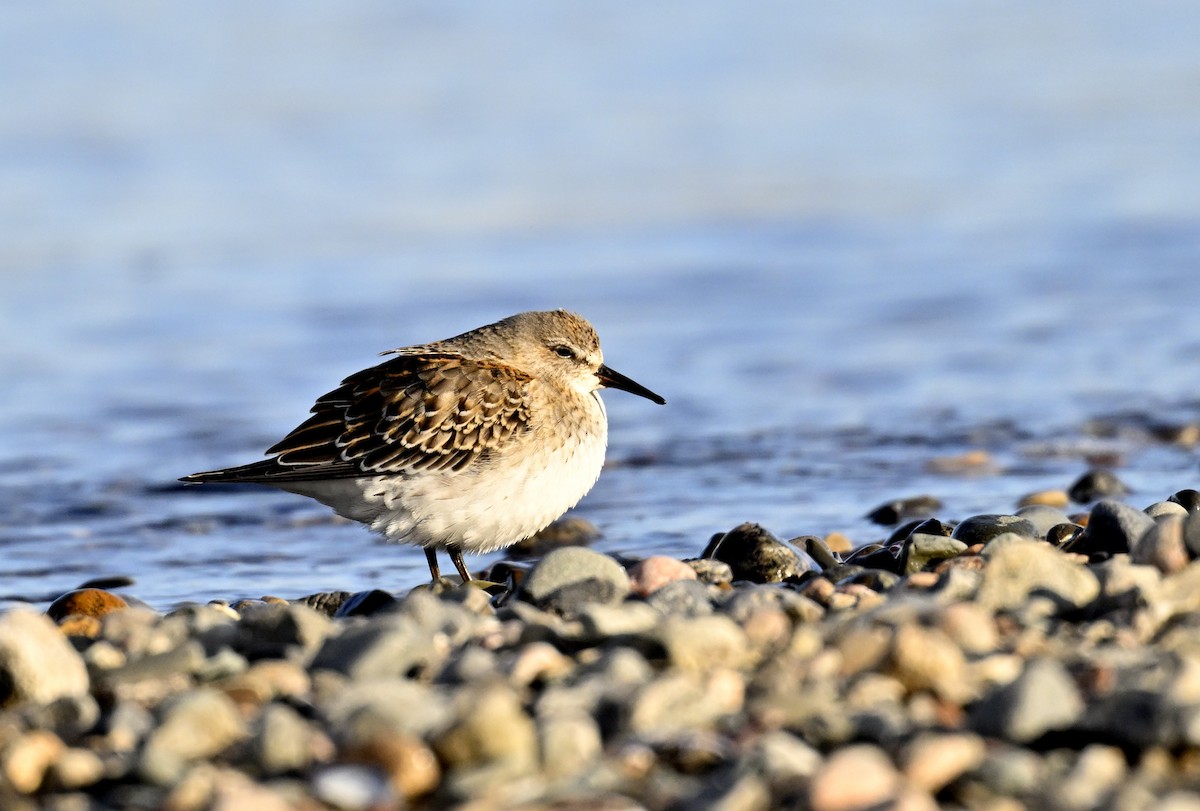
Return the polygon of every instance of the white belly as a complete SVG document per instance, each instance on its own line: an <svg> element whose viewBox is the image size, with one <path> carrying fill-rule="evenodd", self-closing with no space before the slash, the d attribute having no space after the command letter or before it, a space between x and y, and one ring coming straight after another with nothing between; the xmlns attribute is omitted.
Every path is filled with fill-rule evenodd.
<svg viewBox="0 0 1200 811"><path fill-rule="evenodd" d="M438 547L453 543L468 552L485 553L513 544L539 531L576 504L593 487L602 469L607 436L605 421L601 418L598 430L567 438L565 446L546 447L531 440L521 445L520 451L493 456L484 468L475 464L460 471L426 471L408 475L289 483L281 488L307 496L332 507L340 515L367 524L391 541Z"/></svg>

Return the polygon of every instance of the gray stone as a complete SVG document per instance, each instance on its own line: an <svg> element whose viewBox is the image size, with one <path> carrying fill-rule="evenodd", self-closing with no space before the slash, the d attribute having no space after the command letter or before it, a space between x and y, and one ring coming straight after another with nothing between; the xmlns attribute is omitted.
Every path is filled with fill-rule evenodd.
<svg viewBox="0 0 1200 811"><path fill-rule="evenodd" d="M1039 537L1032 521L1015 515L981 514L966 518L955 527L951 537L960 541L969 546L987 543L997 536L1007 533L1012 533L1030 538Z"/></svg>
<svg viewBox="0 0 1200 811"><path fill-rule="evenodd" d="M534 605L564 613L575 613L585 604L591 602L612 603L621 602L630 591L630 580L624 569L612 558L584 547L567 547L554 550L541 559L525 578L518 596Z"/></svg>
<svg viewBox="0 0 1200 811"><path fill-rule="evenodd" d="M1200 558L1200 511L1190 512L1184 524L1184 541L1190 558L1195 559Z"/></svg>
<svg viewBox="0 0 1200 811"><path fill-rule="evenodd" d="M408 679L392 678L345 684L326 702L321 703L320 708L330 727L341 740L348 744L369 740L381 731L400 734L415 738L424 738L443 728L452 718L449 696L439 688Z"/></svg>
<svg viewBox="0 0 1200 811"><path fill-rule="evenodd" d="M1049 531L1054 527L1061 524L1071 523L1069 516L1061 510L1043 504L1032 504L1020 508L1016 511L1015 515L1031 523L1034 529L1034 537L1046 538Z"/></svg>
<svg viewBox="0 0 1200 811"><path fill-rule="evenodd" d="M1063 665L1052 659L1041 658L1028 661L1021 675L1013 682L993 692L976 705L971 715L971 726L981 734L999 737L1017 743L1030 743L1050 731L1067 729L1079 722L1086 708L1078 689Z"/></svg>
<svg viewBox="0 0 1200 811"><path fill-rule="evenodd" d="M1129 488L1110 471L1102 469L1095 469L1084 474L1072 484L1068 491L1069 496L1072 501L1079 504L1085 504L1102 498L1119 496L1129 493Z"/></svg>
<svg viewBox="0 0 1200 811"><path fill-rule="evenodd" d="M652 632L659 626L663 618L660 612L651 606L641 602L631 601L617 605L608 605L600 603L588 604L581 609L579 618L585 637L594 640L604 640L612 637L631 636L643 636Z"/></svg>
<svg viewBox="0 0 1200 811"><path fill-rule="evenodd" d="M730 617L718 614L710 616L693 618L669 617L659 626L659 639L673 665L686 670L704 670L716 667L741 667L748 662L750 655L750 645L745 631Z"/></svg>
<svg viewBox="0 0 1200 811"><path fill-rule="evenodd" d="M308 723L292 708L280 703L272 703L264 707L256 722L250 742L250 752L259 773L272 776L301 771L309 766L313 759L311 743L312 732Z"/></svg>
<svg viewBox="0 0 1200 811"><path fill-rule="evenodd" d="M45 616L18 608L0 615L0 705L27 702L48 703L60 698L80 698L89 692L89 680L85 662L51 620Z"/></svg>
<svg viewBox="0 0 1200 811"><path fill-rule="evenodd" d="M646 603L665 615L692 616L701 616L710 614L714 611L709 585L697 580L679 580L668 584L646 598Z"/></svg>
<svg viewBox="0 0 1200 811"><path fill-rule="evenodd" d="M293 650L305 656L311 656L335 630L333 622L324 614L300 604L271 603L249 605L243 609L238 626L238 651L250 659L261 658L284 658Z"/></svg>
<svg viewBox="0 0 1200 811"><path fill-rule="evenodd" d="M1187 517L1189 513L1188 509L1177 502L1165 501L1159 501L1148 506L1143 510L1149 517L1157 519L1166 516L1177 516L1182 519Z"/></svg>
<svg viewBox="0 0 1200 811"><path fill-rule="evenodd" d="M1040 541L1017 539L1006 543L992 553L977 594L980 605L990 610L1013 610L1022 607L1031 594L1045 594L1066 608L1078 608L1088 604L1098 596L1100 587L1096 576L1085 567L1072 561L1060 551Z"/></svg>
<svg viewBox="0 0 1200 811"><path fill-rule="evenodd" d="M160 725L149 736L141 753L138 766L140 774L151 784L168 785L177 781L191 762L216 755L244 736L246 731L241 715L232 700L225 694L209 688L200 688L171 699L164 708Z"/></svg>
<svg viewBox="0 0 1200 811"><path fill-rule="evenodd" d="M774 536L758 524L744 523L723 535L711 545L711 554L705 555L729 564L735 580L745 580L757 583L773 583L797 576L812 569L812 565L795 550Z"/></svg>
<svg viewBox="0 0 1200 811"><path fill-rule="evenodd" d="M547 776L553 779L573 776L595 766L603 752L603 742L599 727L591 714L579 711L571 712L553 712L543 717L539 716L537 726L543 769Z"/></svg>
<svg viewBox="0 0 1200 811"><path fill-rule="evenodd" d="M1123 503L1114 501L1101 501L1092 508L1086 530L1069 545L1069 550L1090 554L1103 552L1112 553L1121 553L1130 551L1142 537L1154 527L1154 520L1140 510Z"/></svg>
<svg viewBox="0 0 1200 811"><path fill-rule="evenodd" d="M1154 526L1135 543L1130 552L1130 560L1135 564L1152 565L1160 571L1167 574L1182 570L1189 564L1189 558L1184 539L1184 528L1186 513L1181 514L1165 514L1156 520Z"/></svg>
<svg viewBox="0 0 1200 811"><path fill-rule="evenodd" d="M791 589L768 585L757 585L740 587L729 594L727 599L719 605L720 612L743 624L760 608L770 607L782 609L794 622L816 622L824 615L824 609L814 601Z"/></svg>
<svg viewBox="0 0 1200 811"><path fill-rule="evenodd" d="M431 633L405 617L394 615L380 615L346 628L341 635L326 640L310 664L313 670L326 669L341 673L355 680L383 679L404 676L430 663L433 658L444 652L436 647Z"/></svg>
<svg viewBox="0 0 1200 811"><path fill-rule="evenodd" d="M960 540L954 538L923 533L912 533L905 545L904 572L908 574L924 570L930 564L946 559L956 557L967 550L967 544Z"/></svg>

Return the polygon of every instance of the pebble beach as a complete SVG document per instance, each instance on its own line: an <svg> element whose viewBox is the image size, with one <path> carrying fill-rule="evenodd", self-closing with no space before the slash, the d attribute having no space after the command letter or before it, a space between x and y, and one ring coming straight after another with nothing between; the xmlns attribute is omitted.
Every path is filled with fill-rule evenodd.
<svg viewBox="0 0 1200 811"><path fill-rule="evenodd" d="M720 809L724 811L898 809L1200 809L1200 493L1186 488L1146 506L1129 503L1117 478L1099 471L1074 482L1069 495L1093 501L1080 509L1063 490L1032 494L1011 513L944 518L917 515L937 508L930 497L890 503L879 518L895 524L886 540L850 550L839 537L781 539L752 522L716 534L689 559L616 557L579 545L594 534L586 522L568 518L528 550L531 561L501 560L481 574L493 583L487 589L448 581L395 594L380 590L188 604L163 612L138 604L135 589L99 582L63 595L44 612L19 607L0 615L0 805L3 809L226 811L237 809Z"/></svg>

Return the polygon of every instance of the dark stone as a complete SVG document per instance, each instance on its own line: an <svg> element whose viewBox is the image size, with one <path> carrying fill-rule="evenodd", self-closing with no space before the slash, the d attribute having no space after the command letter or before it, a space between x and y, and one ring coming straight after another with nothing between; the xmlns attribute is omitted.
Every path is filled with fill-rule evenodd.
<svg viewBox="0 0 1200 811"><path fill-rule="evenodd" d="M507 548L507 555L513 558L524 559L540 557L557 548L568 546L586 546L602 536L600 531L592 522L576 517L567 517L559 519L532 536Z"/></svg>
<svg viewBox="0 0 1200 811"><path fill-rule="evenodd" d="M1072 541L1077 535L1083 531L1083 527L1073 523L1064 523L1053 526L1046 534L1046 541L1055 546L1062 546Z"/></svg>
<svg viewBox="0 0 1200 811"><path fill-rule="evenodd" d="M790 542L795 546L803 548L823 570L837 565L841 562L820 537L810 535L794 539Z"/></svg>
<svg viewBox="0 0 1200 811"><path fill-rule="evenodd" d="M1183 538L1188 554L1191 559L1200 559L1200 512L1191 512L1185 520L1183 528Z"/></svg>
<svg viewBox="0 0 1200 811"><path fill-rule="evenodd" d="M1013 515L982 514L969 517L958 524L951 536L969 546L986 543L997 536L1008 533L1013 533L1024 537L1035 538L1039 536L1033 524L1026 519Z"/></svg>
<svg viewBox="0 0 1200 811"><path fill-rule="evenodd" d="M394 607L398 601L389 593L378 589L356 592L349 596L332 615L336 618L355 616L367 616Z"/></svg>
<svg viewBox="0 0 1200 811"><path fill-rule="evenodd" d="M863 585L877 592L883 593L893 588L901 580L900 575L888 571L877 569L865 569L835 582L837 586L853 584Z"/></svg>
<svg viewBox="0 0 1200 811"><path fill-rule="evenodd" d="M1190 513L1200 512L1200 491L1192 489L1185 489L1177 492L1168 498L1168 501L1181 505Z"/></svg>
<svg viewBox="0 0 1200 811"><path fill-rule="evenodd" d="M294 602L308 607L320 613L330 617L334 616L342 605L351 597L351 593L343 591L315 593L299 599Z"/></svg>
<svg viewBox="0 0 1200 811"><path fill-rule="evenodd" d="M892 532L884 543L885 546L892 547L901 544L925 522L924 520L917 519L908 522L899 527Z"/></svg>
<svg viewBox="0 0 1200 811"><path fill-rule="evenodd" d="M930 515L942 507L942 502L934 496L926 495L892 500L872 510L866 517L873 522L882 525L893 525L906 518Z"/></svg>
<svg viewBox="0 0 1200 811"><path fill-rule="evenodd" d="M789 578L797 577L810 568L791 547L779 540L758 524L745 523L724 534L712 550L711 557L726 563L731 567L735 580L744 580L757 583L781 582Z"/></svg>
<svg viewBox="0 0 1200 811"><path fill-rule="evenodd" d="M1129 493L1129 488L1110 471L1103 469L1095 469L1083 475L1069 488L1068 493L1071 500L1080 504L1085 504L1108 497L1120 496Z"/></svg>
<svg viewBox="0 0 1200 811"><path fill-rule="evenodd" d="M713 604L710 593L709 586L697 580L685 580L672 581L654 592L645 599L646 603L668 616L694 617L707 615L713 613Z"/></svg>
<svg viewBox="0 0 1200 811"><path fill-rule="evenodd" d="M884 547L874 543L856 551L846 562L867 568L887 571L899 574L903 571L902 548L898 546L892 547Z"/></svg>
<svg viewBox="0 0 1200 811"><path fill-rule="evenodd" d="M1100 501L1092 508L1086 528L1063 548L1067 551L1091 555L1127 553L1156 523L1142 511L1120 502L1112 501Z"/></svg>

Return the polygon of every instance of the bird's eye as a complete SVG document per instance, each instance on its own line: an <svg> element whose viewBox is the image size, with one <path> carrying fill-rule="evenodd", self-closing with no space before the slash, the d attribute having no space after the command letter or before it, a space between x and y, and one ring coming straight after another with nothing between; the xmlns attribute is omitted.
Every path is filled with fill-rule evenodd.
<svg viewBox="0 0 1200 811"><path fill-rule="evenodd" d="M567 359L572 359L575 357L575 353L569 346L563 345L557 345L551 348L559 357Z"/></svg>

